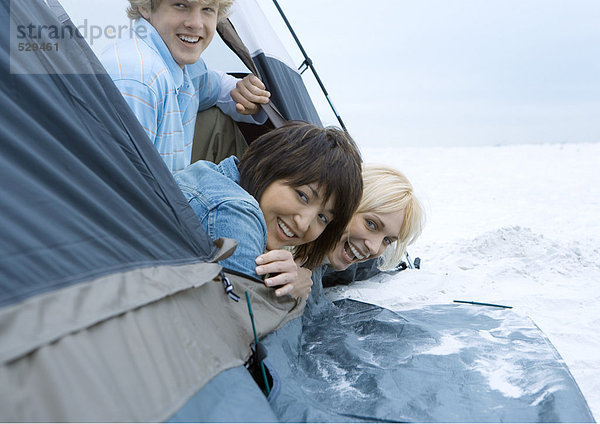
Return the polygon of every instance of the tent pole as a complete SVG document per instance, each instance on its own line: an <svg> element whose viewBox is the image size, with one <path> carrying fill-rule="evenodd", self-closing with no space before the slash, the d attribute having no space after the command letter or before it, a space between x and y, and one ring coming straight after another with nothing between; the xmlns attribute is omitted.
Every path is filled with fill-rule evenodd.
<svg viewBox="0 0 600 424"><path fill-rule="evenodd" d="M315 68L312 61L308 56L306 52L292 27L285 14L278 3L277 0L273 0L276 7L299 48L305 60L301 65L300 68L310 68L327 100L329 104L341 127L347 132L347 129L341 117L338 113L328 93Z"/></svg>

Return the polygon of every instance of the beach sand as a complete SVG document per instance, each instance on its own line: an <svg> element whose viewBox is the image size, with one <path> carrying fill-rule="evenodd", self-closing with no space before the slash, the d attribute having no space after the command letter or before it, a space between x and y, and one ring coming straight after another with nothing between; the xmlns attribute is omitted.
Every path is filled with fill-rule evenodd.
<svg viewBox="0 0 600 424"><path fill-rule="evenodd" d="M365 161L391 165L403 171L413 183L426 208L428 221L421 239L409 249L410 257L421 257L421 270L405 270L395 274L381 274L369 280L327 290L328 296L333 299L348 297L366 301L396 310L411 309L422 305L451 303L455 300L477 301L512 306L517 313L529 316L549 338L567 364L583 393L596 419L600 417L600 248L600 144L555 144L551 145L512 145L494 147L369 149L363 151Z"/></svg>

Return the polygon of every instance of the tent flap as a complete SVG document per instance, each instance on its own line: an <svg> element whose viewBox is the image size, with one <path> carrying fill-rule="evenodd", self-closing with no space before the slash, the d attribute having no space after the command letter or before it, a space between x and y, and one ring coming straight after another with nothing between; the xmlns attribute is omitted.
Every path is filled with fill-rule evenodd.
<svg viewBox="0 0 600 424"><path fill-rule="evenodd" d="M158 264L173 265L211 260L216 248L205 233L146 134L114 85L83 39L68 36L60 40L62 51L13 52L19 32L14 27L54 28L73 27L69 20L62 25L42 1L23 0L0 3L1 20L12 24L2 26L2 43L0 47L0 63L2 100L0 162L2 213L0 217L0 306L13 304L37 295L117 272ZM13 66L24 61L30 70L36 70L37 74L14 73ZM51 33L43 32L41 42L52 41ZM68 68L81 73L63 72Z"/></svg>
<svg viewBox="0 0 600 424"><path fill-rule="evenodd" d="M93 325L187 289L203 285L219 276L222 267L214 263L198 263L189 265L175 266L155 266L107 275L94 280L53 291L28 299L22 303L0 309L0 322L6 323L0 327L0 338L3 342L0 348L0 363L6 363L69 334L82 330Z"/></svg>
<svg viewBox="0 0 600 424"><path fill-rule="evenodd" d="M254 339L246 302L235 302L226 295L219 278L198 287L180 291L160 300L64 336L0 367L0 417L2 421L101 421L140 422L163 421L175 414L200 390L221 372L244 364L251 354L250 346ZM250 292L257 332L261 335L270 333L301 314L303 304L287 296L278 299L263 283L236 275L226 274L238 293ZM236 381L225 378L228 384L235 385ZM237 400L243 405L248 399L241 398Z"/></svg>

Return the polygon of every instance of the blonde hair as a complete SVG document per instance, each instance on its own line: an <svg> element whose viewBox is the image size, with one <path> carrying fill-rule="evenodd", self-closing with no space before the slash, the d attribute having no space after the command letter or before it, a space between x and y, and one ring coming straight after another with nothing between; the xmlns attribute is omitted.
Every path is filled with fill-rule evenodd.
<svg viewBox="0 0 600 424"><path fill-rule="evenodd" d="M397 241L391 244L378 259L378 269L383 270L390 270L397 266L404 255L407 246L415 242L422 232L425 222L425 214L421 203L414 193L413 186L404 174L395 169L388 166L375 164L365 164L362 171L363 181L363 195L356 213L391 213L404 210L404 220Z"/></svg>
<svg viewBox="0 0 600 424"><path fill-rule="evenodd" d="M128 0L130 5L127 9L127 16L132 20L138 19L142 17L140 9L146 9L154 12L163 0ZM228 17L231 7L235 0L187 0L191 2L201 2L209 4L216 4L218 8L218 20L220 21Z"/></svg>

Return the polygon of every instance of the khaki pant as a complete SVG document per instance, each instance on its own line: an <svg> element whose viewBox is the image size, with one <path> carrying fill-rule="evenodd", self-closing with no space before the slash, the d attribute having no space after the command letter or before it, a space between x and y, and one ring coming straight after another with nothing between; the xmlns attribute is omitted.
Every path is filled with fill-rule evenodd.
<svg viewBox="0 0 600 424"><path fill-rule="evenodd" d="M201 160L206 160L217 163L232 155L241 158L247 146L246 141L234 120L228 116L215 106L209 109L198 113L195 128L192 152L191 163Z"/></svg>

